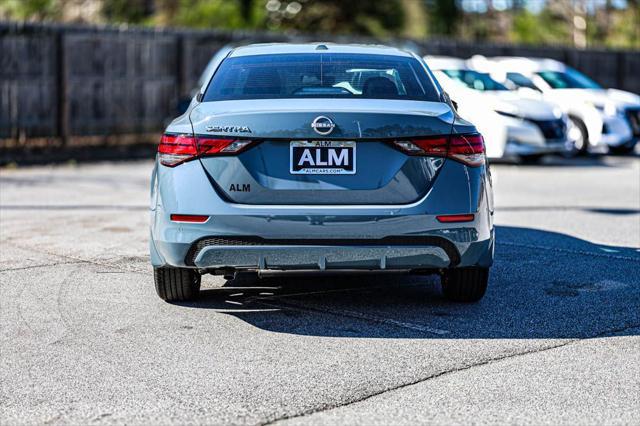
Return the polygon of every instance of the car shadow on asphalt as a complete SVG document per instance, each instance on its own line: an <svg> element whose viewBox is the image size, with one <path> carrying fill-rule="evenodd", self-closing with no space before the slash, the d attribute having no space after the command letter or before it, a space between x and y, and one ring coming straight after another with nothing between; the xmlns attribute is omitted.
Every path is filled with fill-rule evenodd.
<svg viewBox="0 0 640 426"><path fill-rule="evenodd" d="M527 205L529 206L502 206L496 207L496 211L503 212L527 212L550 211L554 212L561 211L578 211L611 215L619 215L623 216L640 214L640 209L630 208L605 208L584 206L564 205L551 205L547 206L543 205L537 205L533 206Z"/></svg>
<svg viewBox="0 0 640 426"><path fill-rule="evenodd" d="M240 278L228 281L221 287L203 289L197 301L182 306L232 315L256 327L270 332L332 337L440 339L444 338L491 339L587 338L613 332L637 333L640 326L640 249L601 245L559 233L518 227L501 226L497 228L496 261L491 272L489 288L483 300L474 304L459 304L448 302L441 296L438 277L391 274L296 276L274 276L257 281Z"/></svg>
<svg viewBox="0 0 640 426"><path fill-rule="evenodd" d="M525 168L564 168L568 167L572 168L589 167L603 167L607 168L614 167L618 167L620 162L625 162L631 159L635 159L640 157L640 152L636 152L622 155L603 153L591 153L587 155L569 158L559 155L549 155L536 162L527 163L518 161L498 159L491 159L490 164L509 166L515 166Z"/></svg>

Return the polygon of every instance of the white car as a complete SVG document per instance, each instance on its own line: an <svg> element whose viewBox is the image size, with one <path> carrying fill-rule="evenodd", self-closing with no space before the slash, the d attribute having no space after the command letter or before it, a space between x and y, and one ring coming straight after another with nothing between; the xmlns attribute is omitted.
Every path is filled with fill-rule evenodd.
<svg viewBox="0 0 640 426"><path fill-rule="evenodd" d="M543 99L556 103L568 114L574 129L578 129L569 137L574 140L576 152L587 152L590 146L606 147L612 153L631 153L640 137L640 96L632 93L613 89L605 89L580 72L558 61L550 59L536 59L517 57L498 57L496 58L472 58L471 63L474 69L490 72L492 77L513 88L527 88L530 96L537 90Z"/></svg>
<svg viewBox="0 0 640 426"><path fill-rule="evenodd" d="M541 100L523 98L492 78L489 74L479 72L470 68L465 60L456 58L437 56L428 56L424 58L443 88L455 103L459 114L464 118L474 123L485 138L487 155L491 158L517 158L525 162L535 162L547 154L566 152L569 145L567 136L568 119L559 107Z"/></svg>

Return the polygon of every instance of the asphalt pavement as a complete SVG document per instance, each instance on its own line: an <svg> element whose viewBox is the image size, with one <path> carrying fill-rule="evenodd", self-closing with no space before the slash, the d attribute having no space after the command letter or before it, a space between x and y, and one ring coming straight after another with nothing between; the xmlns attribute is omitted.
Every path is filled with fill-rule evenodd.
<svg viewBox="0 0 640 426"><path fill-rule="evenodd" d="M5 169L0 171L0 424L383 424L640 424L640 156L630 157L597 156L571 161L557 158L539 166L492 165L496 197L497 248L488 293L478 305L449 304L441 297L437 278L390 275L267 278L259 283L206 276L200 301L172 306L156 297L148 257L148 183L151 161Z"/></svg>

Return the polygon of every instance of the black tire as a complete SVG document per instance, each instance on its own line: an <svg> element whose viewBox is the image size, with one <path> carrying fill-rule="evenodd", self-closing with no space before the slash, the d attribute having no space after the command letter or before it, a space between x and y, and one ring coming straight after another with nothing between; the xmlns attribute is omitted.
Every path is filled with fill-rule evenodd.
<svg viewBox="0 0 640 426"><path fill-rule="evenodd" d="M630 154L634 152L637 141L634 141L634 142L619 146L609 146L608 149L611 154L618 155L626 155Z"/></svg>
<svg viewBox="0 0 640 426"><path fill-rule="evenodd" d="M540 163L543 158L544 158L544 154L533 154L535 155L531 155L521 156L520 159L522 164L531 165Z"/></svg>
<svg viewBox="0 0 640 426"><path fill-rule="evenodd" d="M164 267L160 268L154 268L154 277L156 292L160 298L168 302L177 302L188 301L196 299L199 293L200 287L200 274L196 271L192 269L182 268L171 268Z"/></svg>
<svg viewBox="0 0 640 426"><path fill-rule="evenodd" d="M574 142L573 148L566 152L567 157L583 156L588 154L589 148L589 144L588 131L585 124L582 120L578 118L573 116L569 116L569 119L572 125L576 127L580 132L580 136L578 140Z"/></svg>
<svg viewBox="0 0 640 426"><path fill-rule="evenodd" d="M484 295L488 286L489 268L468 267L466 268L457 268L445 270L441 276L441 283L443 294L448 301L470 303L479 301Z"/></svg>

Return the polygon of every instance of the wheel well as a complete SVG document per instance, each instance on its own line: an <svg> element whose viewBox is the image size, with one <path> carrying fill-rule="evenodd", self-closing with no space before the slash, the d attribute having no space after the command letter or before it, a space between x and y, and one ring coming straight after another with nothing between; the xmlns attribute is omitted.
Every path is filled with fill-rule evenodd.
<svg viewBox="0 0 640 426"><path fill-rule="evenodd" d="M568 118L575 120L582 129L583 130L585 135L586 135L586 141L589 141L589 132L588 128L585 124L583 119L577 116L572 114L568 114Z"/></svg>

